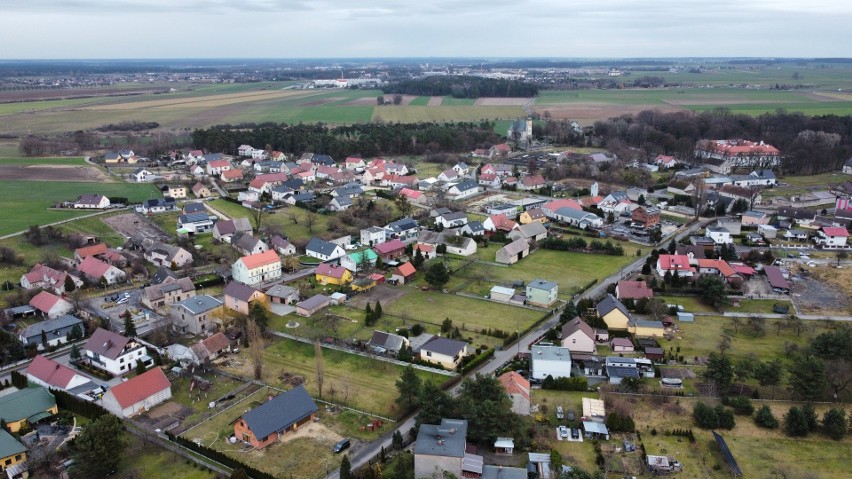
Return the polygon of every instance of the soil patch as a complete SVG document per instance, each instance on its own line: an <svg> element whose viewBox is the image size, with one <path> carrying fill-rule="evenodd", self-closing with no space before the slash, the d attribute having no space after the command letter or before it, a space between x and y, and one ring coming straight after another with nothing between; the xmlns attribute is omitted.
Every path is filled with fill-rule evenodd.
<svg viewBox="0 0 852 479"><path fill-rule="evenodd" d="M289 432L281 438L281 442L284 443L301 438L310 438L318 440L325 443L332 444L336 443L343 439L343 437L319 422L311 422L299 427L295 432Z"/></svg>
<svg viewBox="0 0 852 479"><path fill-rule="evenodd" d="M441 106L441 105L443 101L443 97L441 96L431 96L427 104L427 106Z"/></svg>
<svg viewBox="0 0 852 479"><path fill-rule="evenodd" d="M509 97L505 98L497 97L487 97L485 98L479 98L473 103L477 106L520 106L525 104L531 99L520 97Z"/></svg>
<svg viewBox="0 0 852 479"><path fill-rule="evenodd" d="M385 284L380 284L366 293L357 295L348 301L350 305L359 308L365 308L367 303L373 304L377 301L380 301L384 309L385 308L407 293L405 288L397 286L392 286Z"/></svg>
<svg viewBox="0 0 852 479"><path fill-rule="evenodd" d="M376 106L376 98L370 97L365 98L360 98L354 99L343 104L343 105L348 106ZM405 106L409 105L418 96L412 95L402 95L400 105ZM395 95L384 95L385 99L392 100Z"/></svg>
<svg viewBox="0 0 852 479"><path fill-rule="evenodd" d="M136 214L129 213L107 217L102 220L119 233L128 238L138 235L145 239L150 239L156 241L169 241L170 237L158 227L148 219Z"/></svg>
<svg viewBox="0 0 852 479"><path fill-rule="evenodd" d="M792 282L792 292L795 301L800 311L805 314L809 313L830 315L834 313L838 315L847 315L852 314L852 305L848 300L850 292L852 292L852 272L848 269L841 269L825 267L806 269L798 267L796 271L796 276Z"/></svg>
<svg viewBox="0 0 852 479"><path fill-rule="evenodd" d="M88 166L60 165L0 165L0 178L7 180L40 181L75 182L86 182L105 183L114 181L112 178L96 167Z"/></svg>

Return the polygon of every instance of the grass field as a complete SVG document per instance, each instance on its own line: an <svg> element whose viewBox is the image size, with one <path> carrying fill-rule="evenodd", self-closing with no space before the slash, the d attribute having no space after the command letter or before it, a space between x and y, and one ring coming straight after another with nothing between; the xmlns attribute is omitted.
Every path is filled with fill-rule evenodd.
<svg viewBox="0 0 852 479"><path fill-rule="evenodd" d="M329 216L309 212L304 209L296 207L286 207L276 210L274 214L263 215L262 224L278 226L291 240L307 240L314 236L320 236L327 231ZM241 205L224 200L218 199L210 203L212 207L231 218L250 217L250 211ZM316 218L310 232L305 220L310 213ZM290 218L291 214L295 215L297 224Z"/></svg>
<svg viewBox="0 0 852 479"><path fill-rule="evenodd" d="M149 443L145 443L135 436L129 434L125 435L129 440L129 445L123 454L123 459L114 476L119 477L143 477L153 479L212 479L217 477L215 473L201 468L194 463L188 464L186 459L178 455Z"/></svg>

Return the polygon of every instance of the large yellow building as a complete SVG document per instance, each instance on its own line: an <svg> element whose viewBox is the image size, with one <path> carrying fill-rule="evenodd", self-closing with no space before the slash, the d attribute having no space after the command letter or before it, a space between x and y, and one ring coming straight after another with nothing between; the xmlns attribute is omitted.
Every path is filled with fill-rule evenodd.
<svg viewBox="0 0 852 479"><path fill-rule="evenodd" d="M0 473L4 477L18 477L25 478L29 477L26 465L26 455L27 449L8 432L5 430L0 429Z"/></svg>
<svg viewBox="0 0 852 479"><path fill-rule="evenodd" d="M45 388L40 386L26 388L4 396L0 397L0 416L6 423L9 431L16 433L22 429L25 424L33 424L58 413L55 397Z"/></svg>

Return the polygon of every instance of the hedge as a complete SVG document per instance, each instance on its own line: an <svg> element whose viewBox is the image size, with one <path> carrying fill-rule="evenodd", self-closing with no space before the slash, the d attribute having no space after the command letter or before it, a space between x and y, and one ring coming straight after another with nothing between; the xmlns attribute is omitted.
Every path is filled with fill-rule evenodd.
<svg viewBox="0 0 852 479"><path fill-rule="evenodd" d="M228 456L223 453L205 446L197 444L184 438L177 436L167 431L165 434L170 440L184 447L233 469L243 469L252 479L275 479L273 475L256 469Z"/></svg>
<svg viewBox="0 0 852 479"><path fill-rule="evenodd" d="M470 371L491 358L494 353L494 348L490 348L485 351L477 356L473 358L468 361L463 361L460 366L461 371Z"/></svg>

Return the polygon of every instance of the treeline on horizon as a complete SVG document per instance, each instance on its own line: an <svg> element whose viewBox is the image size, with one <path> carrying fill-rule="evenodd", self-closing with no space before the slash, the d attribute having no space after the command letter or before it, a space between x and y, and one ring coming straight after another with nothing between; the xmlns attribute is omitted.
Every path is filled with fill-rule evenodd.
<svg viewBox="0 0 852 479"><path fill-rule="evenodd" d="M214 126L207 129L197 129L191 133L194 148L202 148L206 151L236 154L240 144L249 144L254 147L297 154L308 152L327 154L339 162L349 156L372 157L387 155L420 155L444 152L458 152L467 151L501 142L501 137L494 132L494 124L487 121L479 123L456 123L362 124L346 126L329 126L322 124L300 124L294 125L270 123Z"/></svg>
<svg viewBox="0 0 852 479"><path fill-rule="evenodd" d="M634 115L626 115L594 123L594 135L600 136L607 148L616 152L637 149L649 157L658 154L673 155L683 160L692 160L696 141L703 139L742 139L754 141L763 141L779 149L782 156L782 174L807 175L840 170L844 162L852 156L852 116L825 115L813 116L780 110L755 117L742 114L734 114L726 108L717 108L706 112L680 112L664 113L657 110L647 110Z"/></svg>
<svg viewBox="0 0 852 479"><path fill-rule="evenodd" d="M451 96L457 98L505 97L532 97L538 94L539 89L538 85L517 80L496 79L470 76L442 76L438 75L415 79L410 79L395 81L382 88L385 94L403 94L421 96Z"/></svg>

